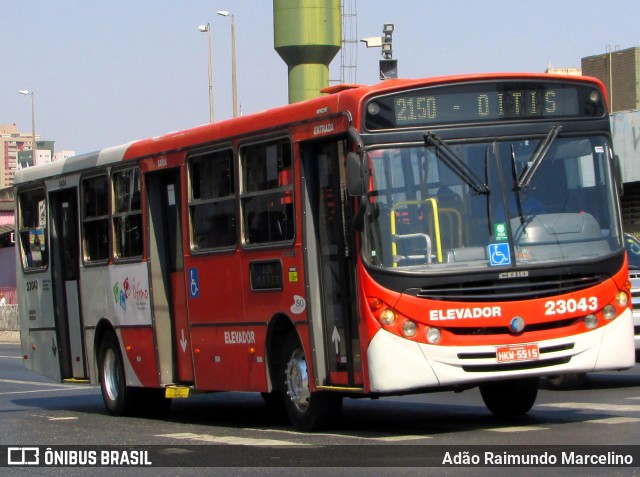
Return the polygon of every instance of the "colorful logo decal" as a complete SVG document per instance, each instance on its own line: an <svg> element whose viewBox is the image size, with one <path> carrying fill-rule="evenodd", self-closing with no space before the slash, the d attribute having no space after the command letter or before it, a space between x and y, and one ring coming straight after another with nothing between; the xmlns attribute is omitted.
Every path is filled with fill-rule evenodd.
<svg viewBox="0 0 640 477"><path fill-rule="evenodd" d="M135 300L136 304L138 304L138 308L140 308L140 302L145 302L149 300L149 289L141 287L139 282L134 278L130 279L128 276L122 283L116 281L113 288L114 299L115 303L121 307L125 312L127 308L127 302L131 299ZM141 306L146 307L146 302Z"/></svg>

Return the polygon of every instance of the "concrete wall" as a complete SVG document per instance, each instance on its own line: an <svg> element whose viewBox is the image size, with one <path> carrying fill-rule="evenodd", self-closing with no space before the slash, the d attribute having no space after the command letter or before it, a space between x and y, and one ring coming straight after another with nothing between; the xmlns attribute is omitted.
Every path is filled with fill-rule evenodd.
<svg viewBox="0 0 640 477"><path fill-rule="evenodd" d="M18 305L5 305L0 307L0 331L19 331Z"/></svg>

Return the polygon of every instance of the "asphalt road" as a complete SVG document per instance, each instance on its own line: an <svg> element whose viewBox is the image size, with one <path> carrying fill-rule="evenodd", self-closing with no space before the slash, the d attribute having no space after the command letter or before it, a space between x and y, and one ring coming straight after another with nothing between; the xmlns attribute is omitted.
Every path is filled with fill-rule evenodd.
<svg viewBox="0 0 640 477"><path fill-rule="evenodd" d="M147 450L151 461L164 466L151 468L98 468L10 466L0 470L1 475L201 475L205 469L208 475L346 475L426 475L427 467L441 475L625 475L640 475L640 448L616 447L612 451L631 453L635 467L590 466L517 468L513 467L441 466L444 458L467 457L489 451L498 453L532 449L538 452L556 452L564 445L594 446L586 449L590 452L609 451L604 445L625 446L634 445L640 440L640 370L638 366L625 372L590 375L585 389L574 391L556 391L541 389L535 406L527 416L513 420L497 419L487 411L476 389L458 393L439 393L372 400L346 400L341 417L334 428L325 432L309 434L295 432L281 416L272 414L259 395L247 393L223 393L202 395L183 400L175 400L167 417L111 417L105 411L98 387L55 383L24 369L18 344L0 344L0 452L8 452L7 447L38 448L42 458L47 448L98 453L111 449L141 452ZM9 457L1 456L0 465L6 465Z"/></svg>

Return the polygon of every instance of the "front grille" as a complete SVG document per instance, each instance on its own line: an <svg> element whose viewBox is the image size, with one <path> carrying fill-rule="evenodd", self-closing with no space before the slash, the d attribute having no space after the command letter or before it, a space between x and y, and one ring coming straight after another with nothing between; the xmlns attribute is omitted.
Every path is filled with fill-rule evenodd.
<svg viewBox="0 0 640 477"><path fill-rule="evenodd" d="M461 360L482 359L496 359L496 352L483 352L481 353L477 352L475 353L460 353L456 356ZM574 348L574 343L569 343L565 344L545 347L539 350L541 355L543 355L554 352L565 351L570 350Z"/></svg>
<svg viewBox="0 0 640 477"><path fill-rule="evenodd" d="M469 335L473 336L490 335L513 334L507 326L497 327L443 327L443 329L457 336L465 336ZM532 324L528 324L523 332L526 333L558 329L574 325L583 319L579 317L556 321Z"/></svg>
<svg viewBox="0 0 640 477"><path fill-rule="evenodd" d="M560 294L576 292L594 286L606 280L607 276L593 275L573 276L567 277L561 276L532 277L498 280L488 280L479 282L455 284L449 284L419 288L415 296L422 298L445 301L471 302L484 301L515 301L527 299L543 298Z"/></svg>
<svg viewBox="0 0 640 477"><path fill-rule="evenodd" d="M485 364L479 365L467 365L461 368L466 372L493 372L510 371L535 369L560 365L568 363L572 357L563 357L547 360L525 361L510 363Z"/></svg>

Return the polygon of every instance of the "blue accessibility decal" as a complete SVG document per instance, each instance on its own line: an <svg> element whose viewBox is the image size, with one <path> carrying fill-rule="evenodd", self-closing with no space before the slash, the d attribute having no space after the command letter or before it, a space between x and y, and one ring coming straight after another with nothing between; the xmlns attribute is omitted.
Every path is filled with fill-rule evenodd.
<svg viewBox="0 0 640 477"><path fill-rule="evenodd" d="M190 282L189 286L190 292L190 298L199 298L200 294L199 291L198 268L189 268L189 278Z"/></svg>
<svg viewBox="0 0 640 477"><path fill-rule="evenodd" d="M499 243L495 244L489 244L489 250L490 266L499 266L510 265L511 261L509 245L508 243Z"/></svg>

